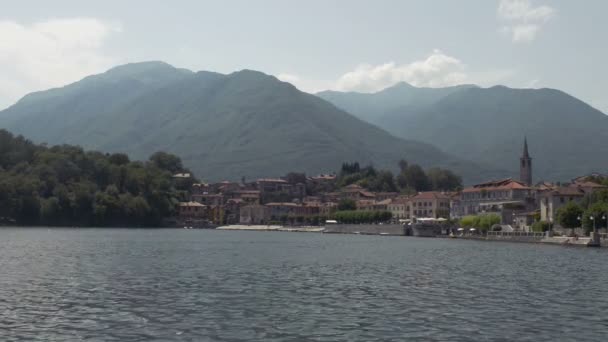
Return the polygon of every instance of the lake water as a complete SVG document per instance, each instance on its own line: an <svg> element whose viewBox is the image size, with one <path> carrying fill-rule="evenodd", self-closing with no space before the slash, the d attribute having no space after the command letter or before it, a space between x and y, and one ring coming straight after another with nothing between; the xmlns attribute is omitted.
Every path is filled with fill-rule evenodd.
<svg viewBox="0 0 608 342"><path fill-rule="evenodd" d="M66 229L0 229L0 340L81 341L467 341L608 341L608 249L597 249L421 238L262 232L188 230Z"/></svg>

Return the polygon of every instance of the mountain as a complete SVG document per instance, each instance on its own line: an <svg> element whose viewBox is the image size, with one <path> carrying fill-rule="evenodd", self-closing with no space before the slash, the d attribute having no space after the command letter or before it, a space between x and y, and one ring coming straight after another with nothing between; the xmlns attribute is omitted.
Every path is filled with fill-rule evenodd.
<svg viewBox="0 0 608 342"><path fill-rule="evenodd" d="M462 90L477 87L474 85L461 85L443 88L421 88L415 87L405 82L400 82L393 86L372 94L352 92L324 91L316 94L318 96L351 113L364 120L371 122L375 122L381 119L387 112L406 108L411 111L423 108L436 102L442 98L455 92Z"/></svg>
<svg viewBox="0 0 608 342"><path fill-rule="evenodd" d="M339 107L398 136L434 144L448 153L480 163L484 162L496 168L508 170L512 176L517 176L524 137L527 136L532 157L535 180L568 180L576 176L608 168L608 161L604 157L608 152L608 117L593 107L561 91L553 89L514 89L502 86L483 88L472 86L463 86L435 89L399 85L374 94L324 92L317 94Z"/></svg>
<svg viewBox="0 0 608 342"><path fill-rule="evenodd" d="M428 144L398 138L375 126L360 120L320 98L300 91L290 84L256 71L245 70L226 75L208 72L189 72L158 61L121 66L61 88L31 94L0 113L0 126L39 142L54 144L68 143L109 152L126 151L132 158L141 159L160 149L177 155L203 180L239 179L243 177L279 176L293 170L311 173L336 171L345 160L372 163L378 167L395 169L400 158L427 166L439 166L449 168L462 175L466 183L502 172L451 156Z"/></svg>

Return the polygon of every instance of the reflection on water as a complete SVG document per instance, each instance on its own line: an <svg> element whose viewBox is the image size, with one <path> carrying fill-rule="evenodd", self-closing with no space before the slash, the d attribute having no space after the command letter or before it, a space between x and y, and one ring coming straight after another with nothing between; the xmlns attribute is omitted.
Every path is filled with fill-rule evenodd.
<svg viewBox="0 0 608 342"><path fill-rule="evenodd" d="M3 341L35 340L172 341L471 341L605 341L608 334L608 250L419 238L282 233L176 230L120 230L0 229L0 331Z"/></svg>

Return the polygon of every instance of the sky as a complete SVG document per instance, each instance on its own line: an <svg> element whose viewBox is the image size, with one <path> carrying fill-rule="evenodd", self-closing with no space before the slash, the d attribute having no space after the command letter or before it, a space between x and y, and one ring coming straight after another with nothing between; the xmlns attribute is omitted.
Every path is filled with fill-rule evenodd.
<svg viewBox="0 0 608 342"><path fill-rule="evenodd" d="M257 1L237 0L207 1L202 0L144 1L102 1L56 0L52 1L0 0L0 109L9 106L27 93L64 85L121 64L159 59L178 67L227 73L244 69L253 69L274 75L308 92L327 90L374 92L402 81L418 86L437 87L471 83L483 86L503 85L519 88L558 88L608 113L608 19L608 0L573 1L569 0L380 0L368 1L346 0L261 0Z"/></svg>

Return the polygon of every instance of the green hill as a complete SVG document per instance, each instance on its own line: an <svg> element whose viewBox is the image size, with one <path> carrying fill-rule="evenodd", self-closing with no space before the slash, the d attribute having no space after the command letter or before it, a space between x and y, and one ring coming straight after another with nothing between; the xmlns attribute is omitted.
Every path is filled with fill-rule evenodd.
<svg viewBox="0 0 608 342"><path fill-rule="evenodd" d="M516 175L524 136L528 137L531 153L534 160L534 179L565 180L594 171L604 171L608 166L608 160L600 156L608 154L608 117L585 103L561 91L552 89L513 89L502 86L487 88L468 86L434 89L397 86L374 94L326 93L317 94L355 115L379 126L396 135L433 144L451 154L478 162L487 163L497 168L509 170L511 175Z"/></svg>
<svg viewBox="0 0 608 342"><path fill-rule="evenodd" d="M203 180L238 179L242 177L278 176L290 171L313 173L338 170L343 161L371 163L380 168L396 168L398 160L403 158L426 167L437 166L449 168L462 175L466 183L502 173L449 155L428 144L394 137L382 129L360 120L320 98L300 91L291 85L259 72L245 70L226 75L207 72L192 73L157 61L118 67L100 75L91 76L63 88L29 95L13 106L0 113L0 126L39 142L54 144L67 143L110 152L125 151L133 158L143 159L155 151L161 150L177 154Z"/></svg>

